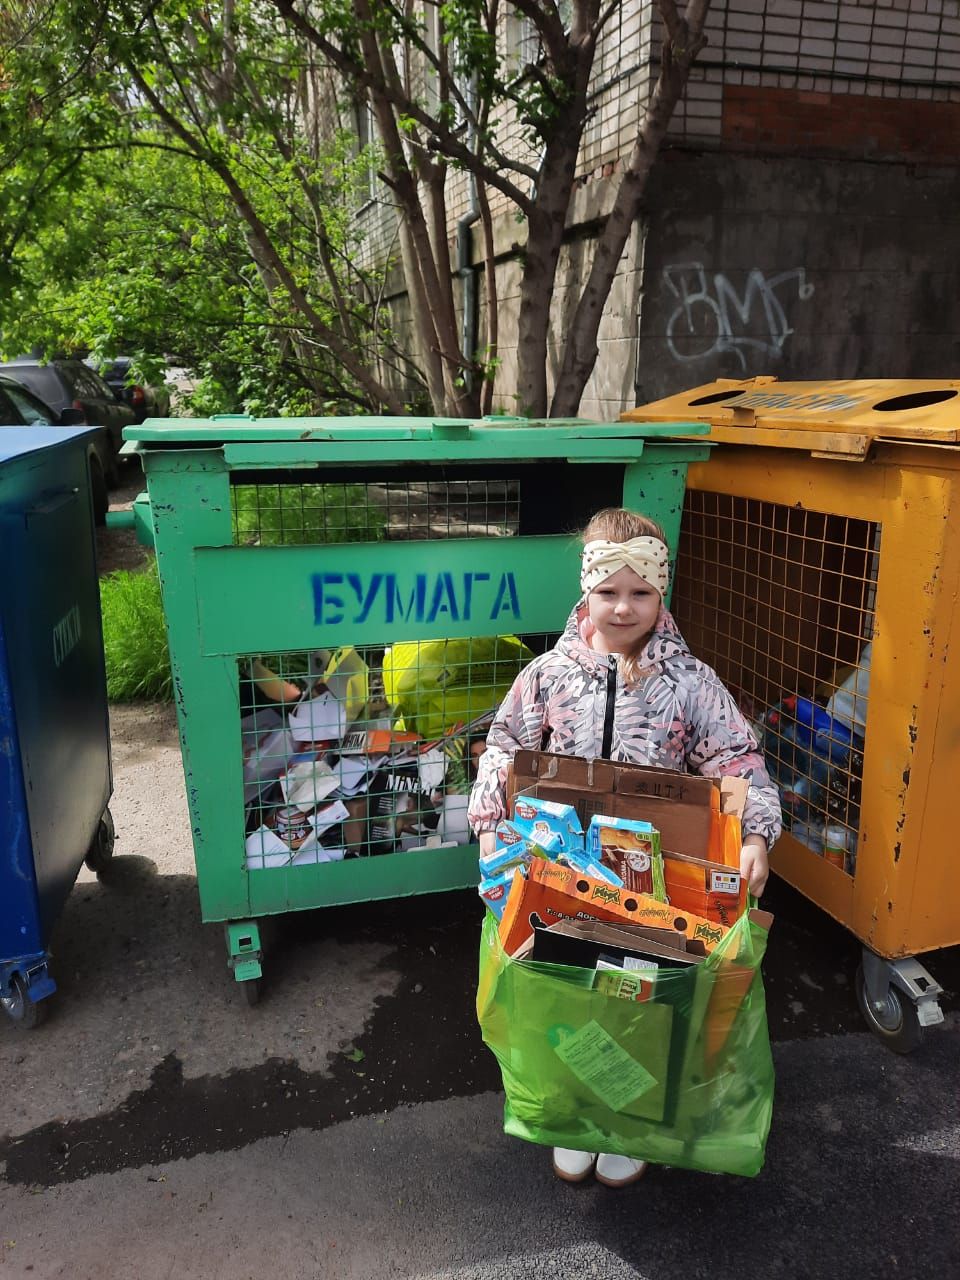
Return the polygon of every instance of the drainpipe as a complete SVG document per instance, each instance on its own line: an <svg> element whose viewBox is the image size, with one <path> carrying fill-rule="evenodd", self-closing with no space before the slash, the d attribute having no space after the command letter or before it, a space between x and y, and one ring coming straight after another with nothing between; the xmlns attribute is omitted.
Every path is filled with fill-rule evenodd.
<svg viewBox="0 0 960 1280"><path fill-rule="evenodd" d="M468 171L468 204L466 213L458 219L456 237L457 272L462 284L462 298L463 308L461 330L461 350L465 361L472 362L476 354L478 326L478 308L477 269L473 266L471 248L472 241L471 228L479 220L480 211L477 176L472 171ZM475 73L466 87L465 97L470 114L468 125L467 145L473 152L476 142L476 131L474 121L478 91ZM463 376L467 390L472 390L474 378L471 370L465 368Z"/></svg>
<svg viewBox="0 0 960 1280"><path fill-rule="evenodd" d="M637 219L635 233L639 238L637 253L637 267L638 289L636 317L635 363L634 378L635 406L649 402L650 397L645 390L643 381L644 371L641 361L641 346L647 281L646 276L646 265L647 243L650 223L648 218Z"/></svg>

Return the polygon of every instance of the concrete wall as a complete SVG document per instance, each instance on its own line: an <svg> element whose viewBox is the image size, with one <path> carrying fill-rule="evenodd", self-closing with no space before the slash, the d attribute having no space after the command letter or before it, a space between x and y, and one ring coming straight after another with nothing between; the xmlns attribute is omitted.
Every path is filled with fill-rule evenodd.
<svg viewBox="0 0 960 1280"><path fill-rule="evenodd" d="M671 153L657 171L647 243L640 321L638 403L722 376L740 377L768 373L784 378L912 377L960 377L960 222L956 215L957 171L955 167L929 168L920 175L911 166L786 158L771 159L715 153Z"/></svg>
<svg viewBox="0 0 960 1280"><path fill-rule="evenodd" d="M809 158L677 149L665 152L652 179L647 220L631 238L601 322L598 360L581 404L581 416L612 421L627 407L717 378L773 374L783 379L877 377L960 378L960 218L956 217L958 177L956 166ZM514 413L519 264L510 252L518 225L504 218L498 273L501 365L496 382L494 409ZM582 279L592 257L592 236L575 236L563 250L549 338L553 370L576 295L571 285ZM391 308L398 330L415 346L408 300L398 293ZM607 177L591 185L592 205L602 208L615 180ZM485 313L481 286L481 335Z"/></svg>

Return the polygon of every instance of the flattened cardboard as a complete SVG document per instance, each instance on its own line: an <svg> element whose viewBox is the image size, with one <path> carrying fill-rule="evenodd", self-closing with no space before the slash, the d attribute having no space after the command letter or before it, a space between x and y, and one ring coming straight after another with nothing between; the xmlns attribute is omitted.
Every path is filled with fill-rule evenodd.
<svg viewBox="0 0 960 1280"><path fill-rule="evenodd" d="M600 955L614 955L621 959L627 956L651 959L670 967L687 966L698 963L700 958L684 950L638 937L628 940L621 931L604 931L602 925L593 926L592 922L575 920L558 922L549 926L535 916L532 921L534 929L533 959L550 963L566 964L595 969Z"/></svg>
<svg viewBox="0 0 960 1280"><path fill-rule="evenodd" d="M551 931L592 938L600 942L606 941L618 945L629 945L644 942L654 942L662 946L687 953L687 940L684 934L676 930L636 925L618 922L614 923L578 919L574 920L561 920L548 925ZM700 955L706 954L701 950Z"/></svg>
<svg viewBox="0 0 960 1280"><path fill-rule="evenodd" d="M728 956L721 960L710 995L705 1015L704 1045L705 1061L708 1070L712 1070L724 1048L741 1006L758 972L752 966L739 964L735 956ZM774 918L772 913L754 908L748 912L749 921L769 932Z"/></svg>

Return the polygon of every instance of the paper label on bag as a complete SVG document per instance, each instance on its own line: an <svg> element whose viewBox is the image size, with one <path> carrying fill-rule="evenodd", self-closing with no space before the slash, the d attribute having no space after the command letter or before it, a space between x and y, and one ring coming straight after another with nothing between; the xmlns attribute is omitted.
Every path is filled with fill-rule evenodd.
<svg viewBox="0 0 960 1280"><path fill-rule="evenodd" d="M613 1111L621 1110L657 1084L656 1079L594 1020L555 1045L554 1051L577 1078L590 1089Z"/></svg>
<svg viewBox="0 0 960 1280"><path fill-rule="evenodd" d="M711 892L735 895L739 894L741 878L738 872L723 872L713 871L711 875Z"/></svg>

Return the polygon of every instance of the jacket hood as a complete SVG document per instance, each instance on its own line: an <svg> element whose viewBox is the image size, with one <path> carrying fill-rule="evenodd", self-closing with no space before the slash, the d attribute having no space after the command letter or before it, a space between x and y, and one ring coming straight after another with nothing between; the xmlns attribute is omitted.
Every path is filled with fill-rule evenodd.
<svg viewBox="0 0 960 1280"><path fill-rule="evenodd" d="M586 637L592 628L589 618L585 599L581 599L570 613L563 632L555 647L557 651L576 662L590 675L605 674L610 665L610 657L592 650ZM690 657L690 652L670 612L661 604L654 630L639 656L638 667L640 671L659 669L677 657Z"/></svg>

